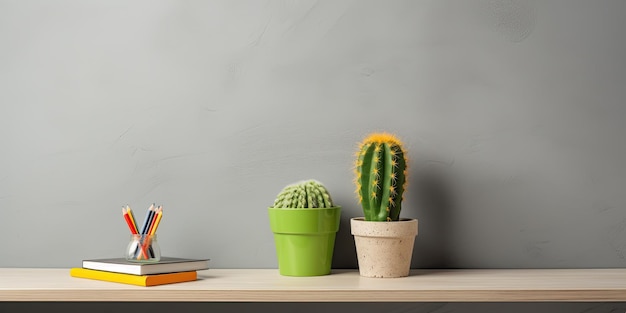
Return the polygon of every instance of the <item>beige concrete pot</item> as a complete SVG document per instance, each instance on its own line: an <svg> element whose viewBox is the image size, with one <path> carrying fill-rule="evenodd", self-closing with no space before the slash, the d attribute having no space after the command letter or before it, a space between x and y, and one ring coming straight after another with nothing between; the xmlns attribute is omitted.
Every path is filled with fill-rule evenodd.
<svg viewBox="0 0 626 313"><path fill-rule="evenodd" d="M409 275L410 268L415 238L418 232L418 223L417 219L400 219L400 221L384 222L379 222L365 221L363 217L351 218L351 232L354 237L356 248L360 276L371 277L391 278L394 277L405 277Z"/></svg>

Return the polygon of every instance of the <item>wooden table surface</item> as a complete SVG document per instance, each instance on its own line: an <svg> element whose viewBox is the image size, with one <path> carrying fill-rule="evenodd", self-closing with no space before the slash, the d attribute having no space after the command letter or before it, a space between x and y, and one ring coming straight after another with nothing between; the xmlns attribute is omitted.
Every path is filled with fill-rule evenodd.
<svg viewBox="0 0 626 313"><path fill-rule="evenodd" d="M313 277L293 277L281 276L276 269L211 269L198 272L198 281L149 287L145 287L70 277L68 268L0 268L0 301L97 301L132 302L149 301L184 302L544 302L615 302L626 301L626 269L470 269L448 270L413 270L408 278L371 278L361 277L356 270L334 270L330 275Z"/></svg>

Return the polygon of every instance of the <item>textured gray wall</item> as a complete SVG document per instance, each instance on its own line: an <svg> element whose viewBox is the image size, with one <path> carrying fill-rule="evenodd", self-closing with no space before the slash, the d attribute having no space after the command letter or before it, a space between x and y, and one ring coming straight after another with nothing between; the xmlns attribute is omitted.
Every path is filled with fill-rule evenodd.
<svg viewBox="0 0 626 313"><path fill-rule="evenodd" d="M344 212L335 252L334 267L356 268L356 259L348 220L362 214L353 193L352 166L355 144L371 130L393 131L406 141L411 159L410 182L402 215L420 219L413 263L418 268L622 267L626 265L626 166L626 124L626 67L626 1L523 1L519 0L429 1L34 1L0 0L0 267L76 267L82 259L122 255L129 233L121 216L121 205L130 204L141 218L150 202L164 205L165 214L158 232L163 254L212 258L212 268L277 268L266 209L285 184L312 177L325 183Z"/></svg>

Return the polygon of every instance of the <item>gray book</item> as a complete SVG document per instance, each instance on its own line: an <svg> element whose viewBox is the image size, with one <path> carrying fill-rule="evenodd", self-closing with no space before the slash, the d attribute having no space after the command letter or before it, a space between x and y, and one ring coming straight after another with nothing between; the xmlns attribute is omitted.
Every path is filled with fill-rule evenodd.
<svg viewBox="0 0 626 313"><path fill-rule="evenodd" d="M209 259L198 259L167 257L161 257L160 261L153 263L142 263L129 261L124 258L91 259L83 260L82 263L82 267L88 269L99 270L111 272L139 275L144 275L168 273L190 271L205 270L209 268Z"/></svg>

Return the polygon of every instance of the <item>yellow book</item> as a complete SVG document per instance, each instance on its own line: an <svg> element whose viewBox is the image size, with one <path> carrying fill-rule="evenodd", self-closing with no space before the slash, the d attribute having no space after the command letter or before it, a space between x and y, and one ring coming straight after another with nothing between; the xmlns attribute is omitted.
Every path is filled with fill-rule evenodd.
<svg viewBox="0 0 626 313"><path fill-rule="evenodd" d="M174 283L193 281L197 279L197 271L190 271L169 273L146 275L137 275L111 272L81 268L70 268L70 275L73 277L82 278L105 281L144 286L153 286Z"/></svg>

